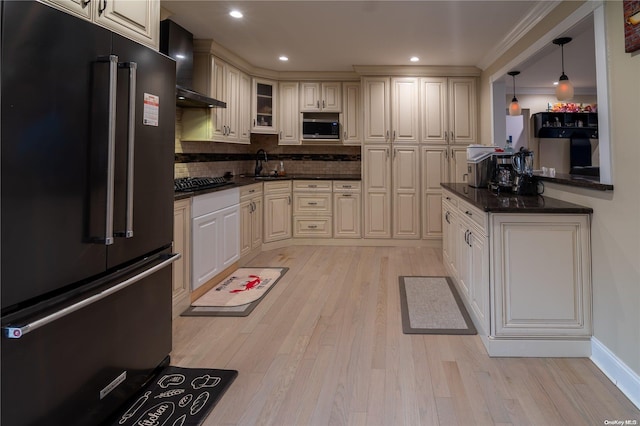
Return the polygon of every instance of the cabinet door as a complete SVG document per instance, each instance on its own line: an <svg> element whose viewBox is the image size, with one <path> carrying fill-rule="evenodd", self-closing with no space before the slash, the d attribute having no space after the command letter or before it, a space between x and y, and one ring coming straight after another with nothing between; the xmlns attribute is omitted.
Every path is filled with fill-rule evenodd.
<svg viewBox="0 0 640 426"><path fill-rule="evenodd" d="M391 238L391 172L390 149L388 146L378 145L365 145L363 148L363 159L364 189L363 194L365 238Z"/></svg>
<svg viewBox="0 0 640 426"><path fill-rule="evenodd" d="M441 182L445 182L447 178L446 156L445 155L447 148L442 146L438 147L434 146L422 147L421 154L422 219L422 237L426 239L431 238L441 238L443 221L442 218L442 193Z"/></svg>
<svg viewBox="0 0 640 426"><path fill-rule="evenodd" d="M190 205L191 199L178 200L174 204L174 226L173 251L182 254L181 258L173 263L173 288L172 292L173 306L173 316L176 317L186 309L189 304L190 284L189 280L190 276L191 214Z"/></svg>
<svg viewBox="0 0 640 426"><path fill-rule="evenodd" d="M225 124L223 129L225 138L228 142L239 142L239 112L240 90L240 71L233 67L227 65L225 82L226 86L226 99L227 103Z"/></svg>
<svg viewBox="0 0 640 426"><path fill-rule="evenodd" d="M342 84L339 82L326 82L321 84L321 107L323 112L342 112L342 101L341 90Z"/></svg>
<svg viewBox="0 0 640 426"><path fill-rule="evenodd" d="M362 85L364 104L364 136L365 142L374 143L385 143L390 141L390 116L389 105L390 89L389 91L390 82L389 78L379 77L367 77L362 79Z"/></svg>
<svg viewBox="0 0 640 426"><path fill-rule="evenodd" d="M393 236L399 238L408 238L413 239L420 238L419 185L419 152L417 146L395 146L392 148L393 154L393 176L392 180L393 208Z"/></svg>
<svg viewBox="0 0 640 426"><path fill-rule="evenodd" d="M121 0L112 0L108 1L100 1L97 6L94 6L94 21L129 38L156 49L157 51L159 44L159 21L160 6L159 2L150 0L141 1Z"/></svg>
<svg viewBox="0 0 640 426"><path fill-rule="evenodd" d="M240 256L244 256L250 252L252 248L252 223L253 225L252 219L253 205L250 200L241 201L239 208L240 216Z"/></svg>
<svg viewBox="0 0 640 426"><path fill-rule="evenodd" d="M90 1L82 0L45 0L42 2L52 4L65 11L66 12L80 16L88 20L91 20L93 16L93 8L95 3Z"/></svg>
<svg viewBox="0 0 640 426"><path fill-rule="evenodd" d="M291 194L269 194L264 197L265 206L264 215L264 242L271 242L291 238L291 223L292 221Z"/></svg>
<svg viewBox="0 0 640 426"><path fill-rule="evenodd" d="M341 122L343 127L343 145L361 145L362 141L361 89L360 82L345 82L343 85L343 110Z"/></svg>
<svg viewBox="0 0 640 426"><path fill-rule="evenodd" d="M316 112L321 111L321 102L320 83L310 82L304 82L300 84L300 112Z"/></svg>
<svg viewBox="0 0 640 426"><path fill-rule="evenodd" d="M279 138L278 143L281 145L297 145L301 144L301 140L299 136L300 120L301 119L298 106L298 97L299 83L295 82L281 82L279 85L279 130Z"/></svg>
<svg viewBox="0 0 640 426"><path fill-rule="evenodd" d="M192 221L193 230L192 270L192 291L196 289L221 272L218 261L220 257L220 246L218 242L222 236L220 234L220 216L216 213L212 213L196 218Z"/></svg>
<svg viewBox="0 0 640 426"><path fill-rule="evenodd" d="M456 235L456 239L454 243L456 251L454 262L455 268L457 272L459 288L462 293L462 296L467 300L469 300L470 294L470 287L469 289L471 272L470 261L470 249L468 241L469 229L467 222L462 218L458 218Z"/></svg>
<svg viewBox="0 0 640 426"><path fill-rule="evenodd" d="M457 264L457 251L458 220L455 208L448 203L443 203L442 210L443 208L443 261L449 273L452 278L458 279L458 273L456 268Z"/></svg>
<svg viewBox="0 0 640 426"><path fill-rule="evenodd" d="M217 59L213 59L211 79L212 96L217 99L224 102L229 102L228 97L228 92L226 89L226 69L227 65L223 62ZM226 116L227 112L227 108L213 108L209 110L211 117L210 138L217 140L224 140L225 136Z"/></svg>
<svg viewBox="0 0 640 426"><path fill-rule="evenodd" d="M450 143L469 145L477 142L477 109L476 82L475 78L464 78L449 78L449 117Z"/></svg>
<svg viewBox="0 0 640 426"><path fill-rule="evenodd" d="M420 107L421 129L421 142L433 144L447 144L448 121L447 98L447 78L442 77L433 77L431 78L422 78L420 81Z"/></svg>
<svg viewBox="0 0 640 426"><path fill-rule="evenodd" d="M221 238L220 243L221 244L220 251L221 256L220 258L221 270L223 270L239 259L240 253L240 221L239 206L235 205L224 209L219 212L221 229L220 230L220 234Z"/></svg>
<svg viewBox="0 0 640 426"><path fill-rule="evenodd" d="M490 319L489 304L489 261L488 238L472 228L468 238L470 247L469 249L470 257L470 275L471 307L483 329L483 334L488 335L490 330L489 317Z"/></svg>
<svg viewBox="0 0 640 426"><path fill-rule="evenodd" d="M450 149L449 162L449 181L457 183L468 183L468 174L467 155L465 147L455 147Z"/></svg>
<svg viewBox="0 0 640 426"><path fill-rule="evenodd" d="M391 81L391 94L392 98L391 115L391 139L393 143L417 143L419 140L419 116L418 112L419 106L418 98L419 93L418 78L404 77L402 78L393 78Z"/></svg>
<svg viewBox="0 0 640 426"><path fill-rule="evenodd" d="M361 238L361 204L360 193L334 193L334 238Z"/></svg>
<svg viewBox="0 0 640 426"><path fill-rule="evenodd" d="M240 81L238 105L238 121L237 125L238 139L238 143L248 144L250 143L251 121L251 81L249 75L240 72Z"/></svg>
<svg viewBox="0 0 640 426"><path fill-rule="evenodd" d="M252 132L258 133L277 134L277 95L278 85L276 81L254 78L252 92Z"/></svg>
<svg viewBox="0 0 640 426"><path fill-rule="evenodd" d="M256 249L262 245L263 233L263 207L262 196L256 197L251 200L253 204L253 210L251 216L251 245L252 249Z"/></svg>

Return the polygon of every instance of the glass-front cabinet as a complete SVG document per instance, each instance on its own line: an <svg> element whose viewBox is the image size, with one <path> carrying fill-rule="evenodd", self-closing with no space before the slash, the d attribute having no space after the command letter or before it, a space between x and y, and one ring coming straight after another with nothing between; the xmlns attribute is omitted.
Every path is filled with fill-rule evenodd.
<svg viewBox="0 0 640 426"><path fill-rule="evenodd" d="M253 79L252 104L252 133L264 133L273 134L277 133L277 93L278 89L276 81L255 78Z"/></svg>

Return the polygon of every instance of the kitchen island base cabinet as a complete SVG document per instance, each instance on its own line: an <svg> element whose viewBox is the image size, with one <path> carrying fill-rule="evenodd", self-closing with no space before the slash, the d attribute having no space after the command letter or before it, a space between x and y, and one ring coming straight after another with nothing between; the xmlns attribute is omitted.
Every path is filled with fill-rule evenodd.
<svg viewBox="0 0 640 426"><path fill-rule="evenodd" d="M475 324L479 334L490 356L551 357L587 357L591 355L592 318L591 313L591 280L590 215L575 213L495 213L482 211L451 192L444 190L442 207L443 223L443 261Z"/></svg>

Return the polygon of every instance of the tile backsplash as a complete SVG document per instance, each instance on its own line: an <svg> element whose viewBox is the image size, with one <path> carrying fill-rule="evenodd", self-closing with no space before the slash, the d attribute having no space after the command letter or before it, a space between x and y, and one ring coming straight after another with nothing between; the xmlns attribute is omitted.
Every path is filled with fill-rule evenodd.
<svg viewBox="0 0 640 426"><path fill-rule="evenodd" d="M277 135L251 134L251 145L214 142L184 142L180 140L182 128L181 118L182 112L181 108L177 108L176 123L175 156L174 174L176 178L183 177L206 176L221 176L228 172L236 175L253 173L257 149L264 149L268 156L268 162L263 165L263 172L271 172L279 167L280 161L284 163L285 171L289 174L360 174L361 170L360 146L279 146Z"/></svg>

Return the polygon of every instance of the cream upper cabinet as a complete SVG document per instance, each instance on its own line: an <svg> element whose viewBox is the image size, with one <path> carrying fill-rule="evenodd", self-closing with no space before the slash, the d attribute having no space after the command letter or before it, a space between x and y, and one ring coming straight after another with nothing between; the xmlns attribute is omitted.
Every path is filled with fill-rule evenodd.
<svg viewBox="0 0 640 426"><path fill-rule="evenodd" d="M159 45L160 1L154 0L43 0L44 3L48 3L61 10L94 22L124 36L157 50Z"/></svg>
<svg viewBox="0 0 640 426"><path fill-rule="evenodd" d="M387 145L374 145L364 145L362 149L363 153L363 174L364 178L363 187L364 238L390 238L392 234L391 229L391 148Z"/></svg>
<svg viewBox="0 0 640 426"><path fill-rule="evenodd" d="M392 171L393 175L392 180L393 208L393 238L415 239L420 238L420 193L419 189L420 163L419 150L417 145L411 146L403 146L392 145L393 158Z"/></svg>
<svg viewBox="0 0 640 426"><path fill-rule="evenodd" d="M411 77L399 77L391 79L391 141L394 143L418 143L420 127L419 122L419 79Z"/></svg>
<svg viewBox="0 0 640 426"><path fill-rule="evenodd" d="M341 93L342 86L342 82L302 82L300 86L300 112L342 112L342 97Z"/></svg>
<svg viewBox="0 0 640 426"><path fill-rule="evenodd" d="M278 84L276 81L257 78L253 78L252 93L252 132L257 133L276 134L278 122L277 119L277 100Z"/></svg>
<svg viewBox="0 0 640 426"><path fill-rule="evenodd" d="M299 82L279 82L279 98L278 102L279 114L279 134L278 143L281 145L301 145L300 130L301 121L298 102Z"/></svg>
<svg viewBox="0 0 640 426"><path fill-rule="evenodd" d="M447 162L446 155L448 147L444 146L421 146L421 193L422 237L426 239L438 239L442 237L442 229L443 223L441 203L442 197L442 189L440 184L447 181Z"/></svg>
<svg viewBox="0 0 640 426"><path fill-rule="evenodd" d="M250 80L247 74L209 54L201 53L194 55L194 87L215 98L227 103L227 108L187 108L183 110L182 119L182 140L189 141L209 141L250 144L250 123L249 119L250 101Z"/></svg>
<svg viewBox="0 0 640 426"><path fill-rule="evenodd" d="M361 82L345 82L342 89L343 97L343 110L340 121L342 125L342 139L343 145L361 145L363 137L362 113Z"/></svg>
<svg viewBox="0 0 640 426"><path fill-rule="evenodd" d="M421 128L421 142L433 144L470 144L477 143L477 85L475 77L425 77L420 79L420 106Z"/></svg>
<svg viewBox="0 0 640 426"><path fill-rule="evenodd" d="M364 118L363 122L364 126L364 143L388 143L390 139L390 79L386 77L362 77L363 102Z"/></svg>

